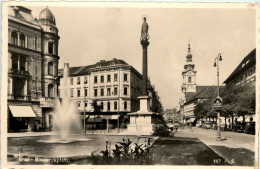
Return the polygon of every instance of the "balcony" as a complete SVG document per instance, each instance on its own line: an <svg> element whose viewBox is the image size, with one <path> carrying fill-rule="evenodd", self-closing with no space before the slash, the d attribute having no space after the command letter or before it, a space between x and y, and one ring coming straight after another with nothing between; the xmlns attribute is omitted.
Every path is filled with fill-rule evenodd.
<svg viewBox="0 0 260 169"><path fill-rule="evenodd" d="M30 73L28 71L15 69L11 68L10 68L8 72L8 73L13 74L19 75L30 76Z"/></svg>
<svg viewBox="0 0 260 169"><path fill-rule="evenodd" d="M31 96L26 95L28 96L18 95L8 94L8 99L11 100L18 100L27 101L31 100Z"/></svg>

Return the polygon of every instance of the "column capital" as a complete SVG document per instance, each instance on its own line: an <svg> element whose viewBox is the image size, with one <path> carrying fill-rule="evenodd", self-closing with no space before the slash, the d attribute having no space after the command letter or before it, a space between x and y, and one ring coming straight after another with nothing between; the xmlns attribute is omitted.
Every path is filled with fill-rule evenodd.
<svg viewBox="0 0 260 169"><path fill-rule="evenodd" d="M150 42L147 40L141 40L140 42L143 48L147 48L148 47Z"/></svg>

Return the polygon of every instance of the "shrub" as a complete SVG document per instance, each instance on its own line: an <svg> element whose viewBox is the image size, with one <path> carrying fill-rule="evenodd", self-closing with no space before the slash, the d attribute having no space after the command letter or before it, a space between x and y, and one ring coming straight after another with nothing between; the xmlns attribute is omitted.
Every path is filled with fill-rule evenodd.
<svg viewBox="0 0 260 169"><path fill-rule="evenodd" d="M150 145L151 138L148 138L148 139L143 146L143 144L139 145L140 144L136 143L134 148L131 147L132 140L131 142L130 139L123 139L122 142L117 142L119 143L115 144L115 148L111 152L109 144L110 146L110 144L107 140L106 144L106 149L105 151L101 151L102 157L97 159L98 158L94 158L94 164L113 165L117 164L118 165L145 165L151 164L152 160L152 152L151 154L150 149L151 143Z"/></svg>
<svg viewBox="0 0 260 169"><path fill-rule="evenodd" d="M171 132L169 131L167 126L165 125L158 125L155 129L154 133L152 134L156 136L161 136L166 137L171 136Z"/></svg>

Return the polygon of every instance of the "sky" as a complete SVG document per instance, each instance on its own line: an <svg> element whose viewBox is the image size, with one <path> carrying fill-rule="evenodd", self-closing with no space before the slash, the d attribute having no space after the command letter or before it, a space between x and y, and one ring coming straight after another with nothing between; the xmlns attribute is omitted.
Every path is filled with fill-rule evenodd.
<svg viewBox="0 0 260 169"><path fill-rule="evenodd" d="M123 8L68 7L55 7L49 6L49 8L55 16L60 38L59 45L59 51L60 61L59 68L63 68L64 63L69 63L70 67L94 64L101 60L122 59L142 73L142 48L140 44L141 26L143 21L142 16L147 14L147 22L149 26L150 44L148 48L148 75L158 94L165 109L177 107L181 98L182 72L186 63L186 59L188 44L190 41L193 60L197 72L196 79L196 85L217 85L216 67L213 67L215 56L216 58L220 52L224 60L220 62L220 85L227 78L247 54L253 50L256 46L256 38L255 10L247 8L242 9L220 8L213 9L199 8ZM28 6L32 11L33 15L38 18L40 11L46 7L36 7Z"/></svg>

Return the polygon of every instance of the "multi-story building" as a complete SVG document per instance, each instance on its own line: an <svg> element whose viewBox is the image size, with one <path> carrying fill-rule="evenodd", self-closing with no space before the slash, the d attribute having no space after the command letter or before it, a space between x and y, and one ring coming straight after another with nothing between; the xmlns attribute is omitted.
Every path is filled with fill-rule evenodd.
<svg viewBox="0 0 260 169"><path fill-rule="evenodd" d="M250 83L254 85L255 86L256 77L255 73L256 69L256 49L254 49L244 58L236 68L224 82L228 88L228 86L243 84L246 83Z"/></svg>
<svg viewBox="0 0 260 169"><path fill-rule="evenodd" d="M62 98L66 97L65 94L73 101L77 104L78 109L81 114L85 111L89 115L91 115L87 122L93 122L93 118L95 118L95 122L106 123L107 117L110 121L110 124L114 124L114 127L116 127L118 116L121 123L126 118L126 114L130 112L134 112L139 110L139 101L137 98L141 93L141 87L142 75L133 67L125 62L125 61L114 58L113 60L107 61L103 60L92 65L76 67L68 67L68 64L66 64L64 69L68 69L69 76L67 82L67 88L64 84L63 69L59 70L60 82L60 97ZM100 107L101 111L98 115L94 115L93 111L92 102L95 100ZM64 92L65 88L68 92Z"/></svg>
<svg viewBox="0 0 260 169"><path fill-rule="evenodd" d="M58 35L58 30L54 16L48 8L42 10L39 15L39 19L34 18L31 13L31 10L25 7L19 6L10 6L8 9L8 130L19 130L23 129L28 130L37 129L40 125L43 127L48 127L47 124L46 117L49 117L53 109L53 100L57 95L59 81L58 80L58 63L59 59L58 52L58 42L60 38Z"/></svg>
<svg viewBox="0 0 260 169"><path fill-rule="evenodd" d="M255 91L256 77L256 49L253 49L240 63L236 68L228 77L224 82L225 83L227 88L231 87L234 85L242 85L249 84L250 88ZM245 120L248 121L251 117L255 122L255 112L248 112L248 115L245 116ZM241 117L237 117L238 119L238 121L242 121L243 119L242 115Z"/></svg>

